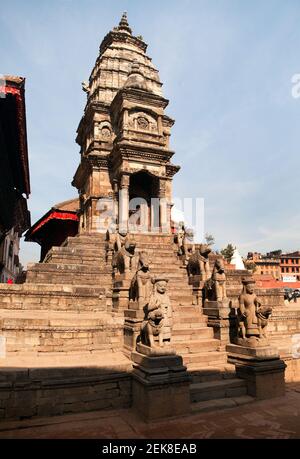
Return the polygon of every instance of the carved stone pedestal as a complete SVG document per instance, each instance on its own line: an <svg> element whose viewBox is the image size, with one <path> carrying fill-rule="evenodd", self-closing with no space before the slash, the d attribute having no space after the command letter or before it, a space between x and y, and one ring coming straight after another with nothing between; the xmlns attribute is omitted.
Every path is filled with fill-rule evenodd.
<svg viewBox="0 0 300 459"><path fill-rule="evenodd" d="M129 293L131 282L133 276L131 272L127 274L125 273L123 274L119 274L115 276L113 283L113 291L112 298L113 306L114 310L123 310L128 309L129 297Z"/></svg>
<svg viewBox="0 0 300 459"><path fill-rule="evenodd" d="M214 333L214 338L220 340L221 345L220 349L225 350L226 345L230 343L230 337L231 331L234 326L235 320L231 315L231 310L229 306L229 300L223 301L222 302L216 301L211 301L205 300L203 308L203 313L208 316L208 326L213 327Z"/></svg>
<svg viewBox="0 0 300 459"><path fill-rule="evenodd" d="M253 348L231 344L225 347L228 354L228 361L235 364L237 376L246 380L248 395L261 399L266 399L285 395L285 382L284 375L286 366L283 360L280 359L276 348L269 346L261 346Z"/></svg>
<svg viewBox="0 0 300 459"><path fill-rule="evenodd" d="M124 344L126 355L129 351L129 356L132 350L136 349L137 339L140 334L141 330L141 325L144 319L145 315L144 311L137 309L139 304L135 303L130 303L129 306L130 309L124 311L125 320L124 329Z"/></svg>
<svg viewBox="0 0 300 459"><path fill-rule="evenodd" d="M136 351L132 352L131 358L134 363L133 378L133 407L145 421L149 421L163 418L188 414L190 409L190 399L189 388L190 378L180 356L175 355L173 349L161 348L158 347L153 349L146 346L140 345L139 350L145 351L144 347L148 347L149 356Z"/></svg>
<svg viewBox="0 0 300 459"><path fill-rule="evenodd" d="M191 275L189 278L189 285L192 285L193 289L193 305L202 305L203 290L205 282L205 278L201 275Z"/></svg>

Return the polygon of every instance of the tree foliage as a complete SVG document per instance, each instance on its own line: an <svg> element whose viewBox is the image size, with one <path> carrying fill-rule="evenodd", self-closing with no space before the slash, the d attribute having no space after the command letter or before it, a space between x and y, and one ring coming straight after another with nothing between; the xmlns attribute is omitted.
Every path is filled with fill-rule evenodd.
<svg viewBox="0 0 300 459"><path fill-rule="evenodd" d="M231 260L235 249L233 245L230 242L226 247L221 250L221 253L224 258L230 263Z"/></svg>
<svg viewBox="0 0 300 459"><path fill-rule="evenodd" d="M208 246L212 246L215 242L215 239L213 235L208 233L205 234L205 239L206 243Z"/></svg>

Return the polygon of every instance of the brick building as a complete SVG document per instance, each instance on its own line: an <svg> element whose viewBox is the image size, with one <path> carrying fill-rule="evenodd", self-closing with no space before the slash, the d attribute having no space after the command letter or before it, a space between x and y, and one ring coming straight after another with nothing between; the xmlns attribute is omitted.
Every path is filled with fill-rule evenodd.
<svg viewBox="0 0 300 459"><path fill-rule="evenodd" d="M300 251L295 251L295 252L283 254L280 257L280 267L282 279L289 277L295 278L295 280L299 281L300 279Z"/></svg>
<svg viewBox="0 0 300 459"><path fill-rule="evenodd" d="M276 257L273 257L271 253L266 255L262 255L261 253L255 252L249 252L247 258L247 262L253 262L256 266L255 275L261 275L266 276L264 275L272 276L276 280L281 280L280 258Z"/></svg>

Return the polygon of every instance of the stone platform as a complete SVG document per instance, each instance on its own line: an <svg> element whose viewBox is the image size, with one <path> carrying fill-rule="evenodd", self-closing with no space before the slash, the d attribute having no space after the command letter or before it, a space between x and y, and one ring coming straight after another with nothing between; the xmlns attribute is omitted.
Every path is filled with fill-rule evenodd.
<svg viewBox="0 0 300 459"><path fill-rule="evenodd" d="M5 342L6 359L0 359L0 375L6 375L10 368L20 368L16 373L21 383L3 381L0 415L7 418L36 416L67 413L69 409L77 412L116 406L130 406L132 399L132 361L128 358L130 354L124 345L124 333L125 321L124 310L115 310L112 300L112 269L105 257L105 237L99 233L68 238L62 247L53 247L46 257L45 263L38 263L29 268L28 281L22 285L0 285L0 334ZM155 275L166 274L169 278L168 288L173 310L173 325L172 346L187 368L189 379L190 412L203 412L233 405L230 401L233 397L238 405L254 400L248 395L246 382L236 375L235 366L228 363L228 357L224 347L216 336L209 317L203 313L202 306L193 304L193 291L184 268L177 256L177 250L171 235L136 234L137 250L147 252L151 261L151 272ZM274 320L271 324L271 339L280 340L280 320L288 317L290 330L285 330L286 336L298 330L299 310L278 306L274 311ZM294 380L299 373L298 359L293 358L290 345L285 354L289 361L290 372ZM238 289L237 279L243 274L232 274L231 299L235 305ZM37 374L36 368L44 372L46 392L44 391L41 379L31 380L29 375ZM117 356L128 365L126 372L119 371L114 360ZM105 378L113 385L103 392ZM262 298L267 303L273 300L273 293ZM53 393L57 394L52 404L47 397ZM55 368L60 368L60 377L56 378ZM94 397L94 388L97 396L101 393L101 401ZM69 395L71 401L64 401L64 395ZM100 277L94 277L97 269ZM82 399L86 394L89 400Z"/></svg>
<svg viewBox="0 0 300 459"><path fill-rule="evenodd" d="M54 415L59 415L104 409L131 407L131 377L132 363L121 353L96 352L92 354L82 352L77 354L73 352L69 354L56 353L35 357L31 356L27 357L22 356L0 359L0 420L14 418L24 419L37 416Z"/></svg>
<svg viewBox="0 0 300 459"><path fill-rule="evenodd" d="M130 439L187 439L192 442L196 439L300 439L300 425L298 421L300 414L300 383L287 384L287 392L285 396L269 400L255 401L243 405L237 403L234 397L227 399L227 409L222 409L222 405L216 403L214 411L208 412L203 412L179 418L157 421L150 423L145 422L129 409L98 411L60 416L45 417L20 421L7 421L0 424L0 438L5 439Z"/></svg>

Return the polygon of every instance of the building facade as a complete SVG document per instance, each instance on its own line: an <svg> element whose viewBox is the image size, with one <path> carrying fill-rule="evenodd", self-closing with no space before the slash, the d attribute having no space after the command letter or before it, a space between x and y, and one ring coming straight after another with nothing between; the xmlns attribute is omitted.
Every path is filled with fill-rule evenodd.
<svg viewBox="0 0 300 459"><path fill-rule="evenodd" d="M0 282L15 282L19 273L19 247L21 234L30 226L30 215L27 206L27 199L30 193L30 187L28 157L25 106L25 79L20 77L4 76L0 83Z"/></svg>
<svg viewBox="0 0 300 459"><path fill-rule="evenodd" d="M293 279L296 281L300 281L300 251L294 251L296 252L282 254L280 257L280 265L282 280L283 280L288 278Z"/></svg>
<svg viewBox="0 0 300 459"><path fill-rule="evenodd" d="M264 255L258 252L249 252L247 256L247 263L251 262L256 266L254 271L256 276L272 276L273 279L277 280L281 280L281 276L280 259L279 257L274 257L270 254Z"/></svg>

